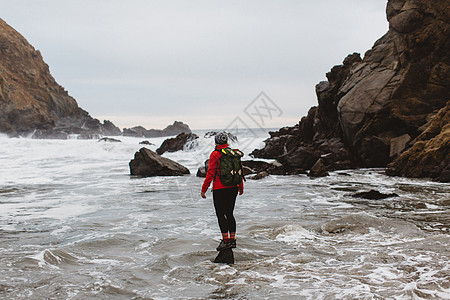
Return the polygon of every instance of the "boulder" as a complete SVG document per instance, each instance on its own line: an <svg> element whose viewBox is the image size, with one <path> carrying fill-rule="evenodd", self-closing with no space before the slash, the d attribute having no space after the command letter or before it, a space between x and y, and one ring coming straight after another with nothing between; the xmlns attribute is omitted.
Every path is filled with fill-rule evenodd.
<svg viewBox="0 0 450 300"><path fill-rule="evenodd" d="M204 162L204 166L199 167L196 175L197 177L201 177L205 178L206 177L209 163L209 159L208 159Z"/></svg>
<svg viewBox="0 0 450 300"><path fill-rule="evenodd" d="M207 174L207 171L205 167L204 166L200 166L202 167L199 167L197 171L196 176L199 177L205 178Z"/></svg>
<svg viewBox="0 0 450 300"><path fill-rule="evenodd" d="M189 150L196 146L191 144L193 143L192 142L199 138L196 134L191 133L185 134L187 133L181 133L174 138L166 139L162 144L156 151L159 155L161 155L166 152L174 152L182 150L186 147L184 146L190 145Z"/></svg>
<svg viewBox="0 0 450 300"><path fill-rule="evenodd" d="M147 177L152 176L180 176L186 174L190 174L189 170L183 166L178 163L167 158L163 157L152 151L146 148L142 148L137 152L135 154L134 159L131 160L129 164L130 170L131 175L135 175Z"/></svg>
<svg viewBox="0 0 450 300"><path fill-rule="evenodd" d="M324 177L329 175L328 172L328 171L323 158L321 158L317 160L317 161L313 166L308 174L309 177Z"/></svg>
<svg viewBox="0 0 450 300"><path fill-rule="evenodd" d="M145 140L140 142L139 143L139 144L146 145L155 145L147 140Z"/></svg>

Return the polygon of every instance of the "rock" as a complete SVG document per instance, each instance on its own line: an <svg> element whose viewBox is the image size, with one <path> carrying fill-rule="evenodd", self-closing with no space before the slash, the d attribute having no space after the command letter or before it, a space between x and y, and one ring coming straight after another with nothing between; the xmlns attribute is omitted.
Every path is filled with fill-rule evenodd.
<svg viewBox="0 0 450 300"><path fill-rule="evenodd" d="M147 131L144 127L140 126L134 126L136 127L128 128L124 128L123 130L123 134L124 136L139 137L147 137L146 135Z"/></svg>
<svg viewBox="0 0 450 300"><path fill-rule="evenodd" d="M121 141L117 139L105 137L100 139L99 138L98 142L106 142L121 143Z"/></svg>
<svg viewBox="0 0 450 300"><path fill-rule="evenodd" d="M227 249L225 249L219 252L217 256L214 261L214 263L219 263L234 264L234 256L233 252L231 248Z"/></svg>
<svg viewBox="0 0 450 300"><path fill-rule="evenodd" d="M403 151L406 147L409 141L411 141L411 136L410 138L409 134L404 134L404 135L390 139L390 157L394 157L397 156L403 152Z"/></svg>
<svg viewBox="0 0 450 300"><path fill-rule="evenodd" d="M247 179L256 180L258 180L266 177L270 175L269 174L267 171L263 171L256 174L257 175L248 176Z"/></svg>
<svg viewBox="0 0 450 300"><path fill-rule="evenodd" d="M189 170L183 166L167 158L165 158L150 150L146 148L142 148L137 152L135 154L134 159L131 160L129 164L130 170L131 175L137 175L146 177L153 176L180 176L186 174L190 174Z"/></svg>
<svg viewBox="0 0 450 300"><path fill-rule="evenodd" d="M206 169L203 165L202 167L199 167L197 172L196 175L197 177L201 177L205 178L207 173Z"/></svg>
<svg viewBox="0 0 450 300"><path fill-rule="evenodd" d="M306 146L301 146L281 156L276 159L289 169L299 169L297 168L306 169L311 169L315 163L320 157L321 154L318 150L317 152L312 145Z"/></svg>
<svg viewBox="0 0 450 300"><path fill-rule="evenodd" d="M328 172L328 171L323 158L321 158L317 160L317 161L311 169L309 173L308 174L309 177L324 177L329 175Z"/></svg>
<svg viewBox="0 0 450 300"><path fill-rule="evenodd" d="M209 159L208 159L204 162L204 166L199 167L196 175L197 177L201 177L205 178L206 177L209 164Z"/></svg>
<svg viewBox="0 0 450 300"><path fill-rule="evenodd" d="M123 135L127 136L140 137L150 138L159 137L171 136L178 135L182 133L190 134L191 131L188 125L182 122L176 121L171 125L169 125L165 128L161 130L157 129L151 129L147 130L147 129L141 126L137 126L130 128L123 128Z"/></svg>
<svg viewBox="0 0 450 300"><path fill-rule="evenodd" d="M112 136L118 136L122 135L122 134L121 130L110 121L108 120L104 120L103 123L103 132L105 135Z"/></svg>
<svg viewBox="0 0 450 300"><path fill-rule="evenodd" d="M398 175L410 177L428 177L433 178L442 182L450 182L450 178L449 174L450 168L450 101L448 101L446 106L439 111L432 120L427 128L422 134L417 137L413 146L402 154L388 166L387 175Z"/></svg>
<svg viewBox="0 0 450 300"><path fill-rule="evenodd" d="M399 165L403 154L426 128L431 115L445 106L449 96L450 76L450 55L448 39L449 23L441 21L448 19L447 1L388 0L386 12L390 27L388 32L374 44L371 50L367 51L363 60L357 52L346 57L341 65L333 67L326 75L328 80L317 85L316 92L319 105L310 109L307 116L303 117L294 127L284 127L276 132L270 132L270 138L266 140L264 148L253 151L251 155L257 158L276 159L283 164L288 174L296 168L309 169L323 155L328 168L334 170L358 167L385 167L397 157ZM442 149L434 154L427 150L429 162L423 171L415 168L398 167L404 171L395 169L391 172L408 176L414 176L438 178L447 167L446 163L438 160L445 146L445 133L441 133L439 146L435 140L433 145ZM414 150L416 154L422 152L425 147L422 139Z"/></svg>
<svg viewBox="0 0 450 300"><path fill-rule="evenodd" d="M191 133L187 134L185 133L181 133L174 138L166 139L162 144L156 151L159 155L161 155L166 152L174 152L182 150L186 147L184 146L190 145L189 150L193 148L194 147L196 147L191 144L193 143L187 144L190 142L192 142L199 138L196 134Z"/></svg>
<svg viewBox="0 0 450 300"><path fill-rule="evenodd" d="M252 174L256 173L255 172L254 170L246 166L243 166L243 175L246 176Z"/></svg>
<svg viewBox="0 0 450 300"><path fill-rule="evenodd" d="M155 145L147 140L145 140L140 142L139 143L139 144L146 145Z"/></svg>
<svg viewBox="0 0 450 300"><path fill-rule="evenodd" d="M242 163L244 171L244 175L246 175L245 172L250 172L249 174L255 173L259 173L265 171L273 175L282 175L286 174L286 171L283 165L277 161L276 161L272 163L263 162L265 161L245 160L247 161L242 161Z"/></svg>
<svg viewBox="0 0 450 300"><path fill-rule="evenodd" d="M375 190L371 190L368 192L362 192L353 194L352 197L357 198L361 198L373 200L377 200L389 198L394 197L398 197L400 196L394 193L388 194L384 194L379 192Z"/></svg>
<svg viewBox="0 0 450 300"><path fill-rule="evenodd" d="M169 125L161 131L167 136L178 135L182 133L189 134L191 133L191 131L188 125L183 123L184 122L176 121L171 125Z"/></svg>

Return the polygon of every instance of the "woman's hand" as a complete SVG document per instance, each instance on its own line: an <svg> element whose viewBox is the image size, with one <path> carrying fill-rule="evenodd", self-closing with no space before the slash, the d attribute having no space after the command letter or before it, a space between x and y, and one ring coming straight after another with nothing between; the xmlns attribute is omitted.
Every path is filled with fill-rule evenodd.
<svg viewBox="0 0 450 300"><path fill-rule="evenodd" d="M201 197L205 199L206 199L206 194L203 192L201 192Z"/></svg>

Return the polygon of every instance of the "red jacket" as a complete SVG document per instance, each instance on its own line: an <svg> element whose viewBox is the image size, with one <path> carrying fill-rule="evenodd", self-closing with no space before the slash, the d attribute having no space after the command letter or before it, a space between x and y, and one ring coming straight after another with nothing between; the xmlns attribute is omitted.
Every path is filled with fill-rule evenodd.
<svg viewBox="0 0 450 300"><path fill-rule="evenodd" d="M219 151L213 151L210 156L209 164L207 173L206 177L202 186L202 192L205 193L213 180L213 184L212 189L214 190L219 189L230 188L234 186L226 186L222 184L219 177L220 171L220 158L223 154ZM229 147L228 143L227 144L219 145L214 149L219 150L224 149ZM243 181L238 186L240 192L243 192Z"/></svg>

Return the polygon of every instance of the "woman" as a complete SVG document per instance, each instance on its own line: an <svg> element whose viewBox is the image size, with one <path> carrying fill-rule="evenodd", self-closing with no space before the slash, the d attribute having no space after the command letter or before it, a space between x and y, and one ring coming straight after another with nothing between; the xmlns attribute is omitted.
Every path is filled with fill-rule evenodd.
<svg viewBox="0 0 450 300"><path fill-rule="evenodd" d="M214 205L219 225L222 235L222 239L216 251L219 251L230 248L236 248L236 240L235 236L236 230L236 222L233 213L237 194L242 195L243 193L243 181L239 184L235 186L229 186L223 185L220 179L220 159L222 155L221 150L229 147L228 142L228 136L224 133L218 133L215 137L216 148L210 155L208 171L202 187L201 194L202 198L206 198L206 192L212 182L213 197Z"/></svg>

